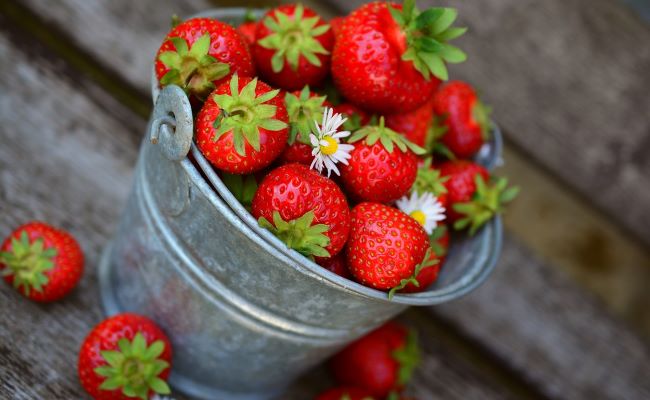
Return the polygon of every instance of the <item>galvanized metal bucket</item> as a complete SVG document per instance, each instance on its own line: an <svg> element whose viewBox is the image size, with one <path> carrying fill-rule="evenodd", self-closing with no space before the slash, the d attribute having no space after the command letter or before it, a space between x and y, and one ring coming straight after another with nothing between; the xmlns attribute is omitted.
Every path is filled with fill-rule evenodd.
<svg viewBox="0 0 650 400"><path fill-rule="evenodd" d="M155 320L169 336L174 346L173 370L170 380L176 389L198 399L262 400L276 397L297 377L348 343L401 312L409 305L433 305L451 300L471 291L484 281L494 267L500 251L502 230L500 218L494 219L473 238L455 237L445 265L437 282L425 292L414 294L399 294L389 301L385 293L361 285L336 275L289 249L269 232L259 227L256 221L234 198L192 142L193 123L190 103L180 88L171 86L159 91L154 80L155 106L147 134L142 143L132 192L115 236L104 252L100 267L100 288L104 308L108 315L128 311L146 315ZM496 128L492 140L479 155L479 161L490 168L500 155L501 136ZM202 14L237 23L243 17L245 9L227 9Z"/></svg>

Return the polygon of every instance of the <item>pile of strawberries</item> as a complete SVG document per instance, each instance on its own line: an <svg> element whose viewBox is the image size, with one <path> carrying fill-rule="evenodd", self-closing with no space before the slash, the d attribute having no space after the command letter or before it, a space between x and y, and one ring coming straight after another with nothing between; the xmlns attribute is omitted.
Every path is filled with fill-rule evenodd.
<svg viewBox="0 0 650 400"><path fill-rule="evenodd" d="M517 195L517 188L508 188L506 178L493 178L485 168L472 161L491 134L490 110L480 102L474 89L467 83L448 80L447 64L465 61L466 55L448 42L462 35L466 29L452 26L458 14L451 8L435 8L419 11L412 0L400 5L384 2L367 3L348 15L328 22L303 5L284 5L268 11L258 22L248 20L236 28L216 19L196 18L177 24L166 36L156 56L155 67L160 86L175 84L185 90L195 111L195 144L237 198L249 209L258 222L282 240L285 244L334 273L387 293L423 291L436 280L450 242L447 226L473 234ZM120 314L97 325L86 338L79 354L78 370L82 385L96 399L144 399L171 392L166 382L171 366L171 342L151 320L135 314ZM70 292L82 276L84 263L82 249L70 234L38 221L18 227L0 247L0 271L6 281L27 297L40 302L56 301ZM332 360L334 374L341 386L318 399L397 399L417 360L417 349L404 328L390 323L350 346Z"/></svg>
<svg viewBox="0 0 650 400"><path fill-rule="evenodd" d="M161 86L176 84L185 90L195 110L195 144L235 195L257 220L293 249L339 275L389 293L422 291L435 281L449 245L448 226L473 234L516 196L517 188L507 188L507 180L492 178L487 170L471 160L489 138L491 127L489 112L469 84L455 80L441 85L448 77L447 64L465 61L465 53L449 43L467 30L453 25L458 13L450 8L417 9L413 0L408 0L402 5L384 2L366 4L344 17L334 18L329 24L309 7L291 4L271 9L257 22L250 17L236 28L216 19L194 18L176 25L166 37L156 56L156 73Z"/></svg>

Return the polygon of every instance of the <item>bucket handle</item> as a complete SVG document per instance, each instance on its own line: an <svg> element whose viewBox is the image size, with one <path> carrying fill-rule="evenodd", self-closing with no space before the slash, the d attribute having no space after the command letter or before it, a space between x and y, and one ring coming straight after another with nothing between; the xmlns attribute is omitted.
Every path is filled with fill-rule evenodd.
<svg viewBox="0 0 650 400"><path fill-rule="evenodd" d="M183 90L179 87L175 85L169 85L162 89L156 100L149 134L151 143L154 144L159 144L164 155L171 161L180 161L186 157L190 149L193 135L193 128L192 109L188 98Z"/></svg>

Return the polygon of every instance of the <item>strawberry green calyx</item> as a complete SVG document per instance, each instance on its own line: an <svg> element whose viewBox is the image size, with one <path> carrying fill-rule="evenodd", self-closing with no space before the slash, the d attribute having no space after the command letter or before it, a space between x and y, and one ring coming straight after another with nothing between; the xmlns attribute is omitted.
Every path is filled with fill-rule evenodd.
<svg viewBox="0 0 650 400"><path fill-rule="evenodd" d="M414 66L427 80L433 75L442 80L448 80L448 73L445 63L460 63L466 60L466 55L463 51L447 42L464 34L467 29L452 26L457 17L457 11L452 8L444 8L434 7L421 12L415 7L415 0L404 0L402 10L389 6L390 13L395 21L405 31L408 48L401 57L403 61L412 61Z"/></svg>
<svg viewBox="0 0 650 400"><path fill-rule="evenodd" d="M348 139L347 143L353 143L365 139L365 143L370 146L374 145L378 140L388 152L392 153L395 145L403 152L409 150L418 155L426 154L426 150L406 139L404 136L385 126L384 116L381 116L378 125L367 125L357 131Z"/></svg>
<svg viewBox="0 0 650 400"><path fill-rule="evenodd" d="M318 224L312 225L315 215L313 211L309 211L299 218L289 221L284 221L278 211L273 211L273 224L263 217L259 218L258 222L260 226L269 230L289 247L310 258L315 256L322 257L330 257L329 252L324 248L330 244L330 240L325 234L330 228L324 224Z"/></svg>
<svg viewBox="0 0 650 400"><path fill-rule="evenodd" d="M325 108L323 104L327 96L310 96L310 91L309 86L305 86L298 96L291 93L286 93L285 97L285 101L290 124L290 129L288 143L292 144L297 140L301 143L306 144L310 144L309 136L314 128L314 121L318 121L321 117Z"/></svg>
<svg viewBox="0 0 650 400"><path fill-rule="evenodd" d="M245 156L245 141L257 151L260 151L260 136L259 127L271 131L276 131L286 128L287 124L275 118L277 106L265 103L277 96L280 90L273 90L256 96L257 77L251 81L239 91L239 82L237 74L234 74L230 81L230 94L214 94L213 99L220 108L221 112L214 122L216 133L213 138L215 142L226 133L232 131L234 147L238 154Z"/></svg>
<svg viewBox="0 0 650 400"><path fill-rule="evenodd" d="M255 22L257 21L257 17L254 12L251 8L247 8L245 14L244 13L244 18L242 22L245 23L251 22Z"/></svg>
<svg viewBox="0 0 650 400"><path fill-rule="evenodd" d="M398 386L403 387L409 382L415 370L420 362L420 351L418 343L417 333L413 330L409 330L404 346L397 349L392 353L393 358L399 363L399 367L397 381Z"/></svg>
<svg viewBox="0 0 650 400"><path fill-rule="evenodd" d="M253 175L241 175L222 172L221 177L225 185L234 196L244 207L250 211L253 198L258 187L258 183Z"/></svg>
<svg viewBox="0 0 650 400"><path fill-rule="evenodd" d="M435 258L431 259L431 247L429 247L426 252L424 257L421 263L416 266L412 275L407 278L401 279L400 284L397 286L392 288L388 293L388 300L392 299L396 292L403 289L410 283L419 288L419 283L416 278L423 269L436 265L439 261Z"/></svg>
<svg viewBox="0 0 650 400"><path fill-rule="evenodd" d="M438 225L434 230L429 237L430 244L431 248L435 255L439 258L445 256L448 250L438 242L446 233L448 228L444 225Z"/></svg>
<svg viewBox="0 0 650 400"><path fill-rule="evenodd" d="M101 355L107 364L94 369L95 373L106 378L99 388L103 390L121 390L125 396L147 400L151 391L160 394L170 394L171 390L165 381L158 377L163 371L169 367L169 363L159 358L165 349L165 343L160 339L148 346L142 333L138 332L131 341L125 338L120 339L118 343L118 350L112 351L102 351Z"/></svg>
<svg viewBox="0 0 650 400"><path fill-rule="evenodd" d="M316 26L320 18L317 16L304 18L304 5L298 4L295 8L293 17L278 10L274 14L275 19L271 16L266 17L263 22L273 33L261 39L256 43L265 48L276 50L271 60L272 70L278 74L284 67L285 61L294 72L298 69L299 57L303 56L310 64L320 67L322 63L316 54L326 55L330 53L315 38L326 32L331 28L328 24Z"/></svg>
<svg viewBox="0 0 650 400"><path fill-rule="evenodd" d="M472 108L472 117L477 123L480 127L481 131L481 136L484 141L489 139L490 132L492 128L492 124L490 116L492 109L479 100L477 99Z"/></svg>
<svg viewBox="0 0 650 400"><path fill-rule="evenodd" d="M507 187L508 183L507 178L498 178L494 184L488 185L479 173L475 176L476 191L472 198L469 202L454 204L453 207L455 211L466 216L454 222L454 229L461 230L469 226L469 232L471 236L482 226L495 215L504 212L503 205L513 200L517 195L519 191L519 187Z"/></svg>
<svg viewBox="0 0 650 400"><path fill-rule="evenodd" d="M203 100L215 87L213 82L222 78L228 75L230 71L230 65L220 62L215 58L208 54L211 46L210 35L206 33L194 42L190 49L183 38L177 37L168 38L174 46L176 51L165 51L159 55L159 59L169 70L160 80L161 85L165 86L171 84L176 85L184 89L187 94L192 94Z"/></svg>
<svg viewBox="0 0 650 400"><path fill-rule="evenodd" d="M416 178L410 190L410 193L416 192L417 194L431 193L437 196L448 192L444 184L449 178L448 176L442 177L440 175L440 171L431 168L432 161L432 157L427 157L424 161L418 168Z"/></svg>
<svg viewBox="0 0 650 400"><path fill-rule="evenodd" d="M38 238L31 242L26 231L22 231L19 239L14 237L11 240L11 251L5 252L0 252L0 262L6 266L2 271L2 276L13 276L13 286L18 289L22 287L26 296L32 290L42 292L43 286L47 284L49 280L45 273L54 267L54 258L57 254L56 248L44 248L44 239Z"/></svg>
<svg viewBox="0 0 650 400"><path fill-rule="evenodd" d="M446 116L434 116L431 126L428 129L425 141L425 148L428 153L435 153L443 156L450 160L455 160L456 157L447 146L443 144L440 140L447 132L448 128L444 123Z"/></svg>

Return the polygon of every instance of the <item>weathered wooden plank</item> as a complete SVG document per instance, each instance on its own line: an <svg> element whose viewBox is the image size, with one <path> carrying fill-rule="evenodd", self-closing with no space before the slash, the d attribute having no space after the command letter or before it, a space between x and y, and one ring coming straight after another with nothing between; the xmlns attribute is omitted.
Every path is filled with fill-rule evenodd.
<svg viewBox="0 0 650 400"><path fill-rule="evenodd" d="M583 399L650 399L650 350L647 344L626 330L621 323L604 314L601 304L577 288L562 274L545 266L542 262L511 238L506 238L503 255L494 274L482 287L463 299L431 309L492 350L500 358L522 373L528 381L536 385L550 398Z"/></svg>
<svg viewBox="0 0 650 400"><path fill-rule="evenodd" d="M541 2L532 0L448 1L420 1L421 5L449 5L459 9L460 23L469 27L469 33L458 41L470 56L470 61L451 69L454 76L475 83L482 91L486 101L494 106L496 115L509 134L508 138L621 223L650 245L650 157L646 154L650 144L650 98L647 94L650 83L650 26L620 2L609 0L554 0ZM361 4L362 0L331 0L341 9L347 11Z"/></svg>
<svg viewBox="0 0 650 400"><path fill-rule="evenodd" d="M77 381L76 362L78 348L89 329L101 319L95 269L102 247L106 242L118 217L130 185L131 168L135 161L138 138L145 122L84 78L68 70L61 60L48 58L37 43L25 42L22 35L10 36L19 43L10 43L7 32L0 34L0 105L0 138L6 145L0 147L0 236L6 236L12 227L33 218L39 218L70 230L79 239L86 254L86 275L71 296L58 303L43 306L27 301L6 285L0 284L0 335L0 398L23 399L87 399ZM474 396L489 399L503 398L499 390L485 380L479 372L441 347L427 346L425 350L425 365L414 386L414 390L425 393L449 384L455 389L447 398L466 399ZM312 396L327 383L320 369L296 384L284 398L302 400ZM29 54L18 51L17 47L28 50ZM0 20L3 29L6 21Z"/></svg>

